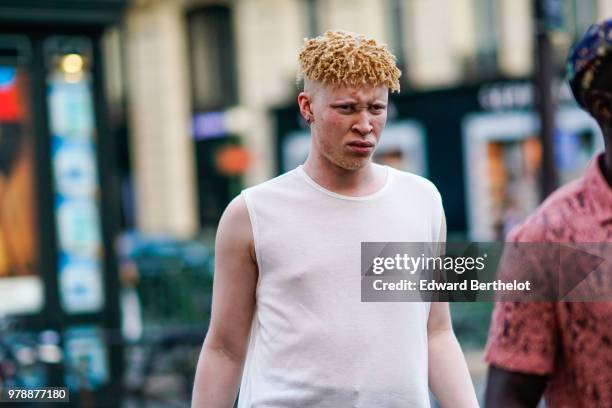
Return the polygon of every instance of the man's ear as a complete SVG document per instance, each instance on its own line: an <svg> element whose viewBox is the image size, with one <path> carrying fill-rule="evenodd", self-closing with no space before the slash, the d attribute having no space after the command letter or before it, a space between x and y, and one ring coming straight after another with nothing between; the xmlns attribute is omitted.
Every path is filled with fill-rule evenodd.
<svg viewBox="0 0 612 408"><path fill-rule="evenodd" d="M312 109L312 97L310 92L304 91L298 95L298 101L300 112L302 116L306 121L306 122L310 124L314 121L314 115Z"/></svg>

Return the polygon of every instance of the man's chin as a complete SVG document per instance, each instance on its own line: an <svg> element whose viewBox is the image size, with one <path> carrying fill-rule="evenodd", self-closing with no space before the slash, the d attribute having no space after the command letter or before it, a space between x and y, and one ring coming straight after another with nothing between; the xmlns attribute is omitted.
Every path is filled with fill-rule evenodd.
<svg viewBox="0 0 612 408"><path fill-rule="evenodd" d="M367 157L351 158L347 158L335 163L337 166L342 168L348 171L355 171L363 168L367 166L371 163L371 157Z"/></svg>

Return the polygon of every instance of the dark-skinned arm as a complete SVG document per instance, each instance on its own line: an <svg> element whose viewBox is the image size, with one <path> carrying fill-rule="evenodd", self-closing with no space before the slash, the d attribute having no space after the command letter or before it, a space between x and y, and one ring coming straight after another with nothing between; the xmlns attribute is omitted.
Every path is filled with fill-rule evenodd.
<svg viewBox="0 0 612 408"><path fill-rule="evenodd" d="M485 408L536 408L546 387L548 377L540 375L520 373L506 370L492 365L489 369L485 397Z"/></svg>

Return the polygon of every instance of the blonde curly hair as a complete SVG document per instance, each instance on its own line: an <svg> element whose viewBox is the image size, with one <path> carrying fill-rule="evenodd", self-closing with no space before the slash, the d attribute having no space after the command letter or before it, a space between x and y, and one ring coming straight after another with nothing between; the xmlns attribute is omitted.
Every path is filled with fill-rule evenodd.
<svg viewBox="0 0 612 408"><path fill-rule="evenodd" d="M304 79L334 85L345 85L353 87L357 87L367 84L377 86L384 85L392 92L399 92L400 88L399 79L401 72L396 66L396 58L387 48L384 44L379 44L373 39L357 34L345 31L326 31L323 35L312 39L305 39L304 45L299 54L299 64L298 81Z"/></svg>

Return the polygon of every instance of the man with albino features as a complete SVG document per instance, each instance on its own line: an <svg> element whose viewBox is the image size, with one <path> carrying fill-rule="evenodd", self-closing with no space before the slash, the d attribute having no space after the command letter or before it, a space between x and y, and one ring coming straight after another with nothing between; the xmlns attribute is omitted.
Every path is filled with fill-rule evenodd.
<svg viewBox="0 0 612 408"><path fill-rule="evenodd" d="M239 389L238 407L429 407L429 388L444 407L473 407L478 406L465 361L453 332L447 303L361 302L360 242L444 242L446 233L441 197L432 183L420 177L373 163L371 159L387 121L388 91L399 91L399 72L393 54L374 40L349 32L329 31L322 36L306 41L299 55L300 71L305 87L298 97L300 112L311 128L311 150L304 164L276 178L243 191L228 206L220 221L216 243L215 274L211 323L198 363L192 400L194 407L232 407Z"/></svg>

